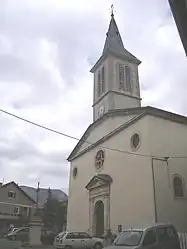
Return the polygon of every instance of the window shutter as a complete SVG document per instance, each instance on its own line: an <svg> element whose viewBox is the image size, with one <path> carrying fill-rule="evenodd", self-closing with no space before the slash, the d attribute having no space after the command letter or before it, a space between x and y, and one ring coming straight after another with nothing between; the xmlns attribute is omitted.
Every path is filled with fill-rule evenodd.
<svg viewBox="0 0 187 249"><path fill-rule="evenodd" d="M101 92L101 86L100 81L101 83L101 77L100 72L99 70L98 75L97 85L98 91L98 96L100 96Z"/></svg>
<svg viewBox="0 0 187 249"><path fill-rule="evenodd" d="M102 70L102 93L105 92L105 70L103 65Z"/></svg>
<svg viewBox="0 0 187 249"><path fill-rule="evenodd" d="M132 92L131 77L131 71L129 67L127 65L125 68L125 73L126 83L126 87L127 91L131 93Z"/></svg>
<svg viewBox="0 0 187 249"><path fill-rule="evenodd" d="M120 89L124 89L124 77L125 77L124 73L124 69L123 65L119 64L118 69L119 67L118 75L119 73L119 87Z"/></svg>

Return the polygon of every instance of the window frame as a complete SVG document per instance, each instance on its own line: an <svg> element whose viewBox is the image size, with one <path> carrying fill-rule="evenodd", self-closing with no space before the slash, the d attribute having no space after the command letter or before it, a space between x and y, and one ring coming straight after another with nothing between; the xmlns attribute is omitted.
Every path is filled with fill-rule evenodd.
<svg viewBox="0 0 187 249"><path fill-rule="evenodd" d="M97 151L95 158L95 164L96 170L101 170L103 167L105 159L105 151L102 149L101 149Z"/></svg>
<svg viewBox="0 0 187 249"><path fill-rule="evenodd" d="M106 67L102 66L101 71L101 93L102 95L105 91L105 68Z"/></svg>
<svg viewBox="0 0 187 249"><path fill-rule="evenodd" d="M76 179L78 172L78 168L76 167L74 167L72 171L73 178Z"/></svg>
<svg viewBox="0 0 187 249"><path fill-rule="evenodd" d="M16 199L16 192L15 192L11 190L9 190L8 193L8 198L11 199ZM9 196L10 192L12 195L13 196Z"/></svg>
<svg viewBox="0 0 187 249"><path fill-rule="evenodd" d="M156 245L158 241L156 230L155 228L151 228L153 229L146 230L142 241L142 245L146 247L149 246ZM144 243L144 239L145 241L146 235L150 232L154 232L155 234L155 239L156 239L154 243L153 244L145 245Z"/></svg>
<svg viewBox="0 0 187 249"><path fill-rule="evenodd" d="M79 237L82 239L91 239L92 238L88 233L84 232L79 232ZM84 236L83 237L83 235L84 235Z"/></svg>
<svg viewBox="0 0 187 249"><path fill-rule="evenodd" d="M185 192L185 184L184 180L182 176L178 174L174 174L173 177L172 181L173 191L174 199L184 199L186 197ZM177 189L176 190L176 186L174 181L177 179L175 178L180 179L181 183L182 191L182 196L180 196L177 194L175 193L179 190ZM179 188L179 186L177 186L177 188Z"/></svg>
<svg viewBox="0 0 187 249"><path fill-rule="evenodd" d="M125 90L130 93L132 93L132 80L131 69L127 64L124 69L125 73ZM128 77L126 76L128 75ZM128 74L127 73L128 71Z"/></svg>
<svg viewBox="0 0 187 249"><path fill-rule="evenodd" d="M118 75L119 83L118 81L119 85L119 89L125 90L125 68L123 64L119 64L118 67Z"/></svg>
<svg viewBox="0 0 187 249"><path fill-rule="evenodd" d="M99 70L97 74L97 89L98 97L100 97L105 91L105 68L103 65Z"/></svg>
<svg viewBox="0 0 187 249"><path fill-rule="evenodd" d="M20 214L20 207L14 207L14 209L13 214L17 215ZM17 209L17 212L14 211Z"/></svg>
<svg viewBox="0 0 187 249"><path fill-rule="evenodd" d="M119 89L124 91L131 95L133 94L133 79L132 70L130 66L125 64L119 63L117 65L117 82L119 86Z"/></svg>
<svg viewBox="0 0 187 249"><path fill-rule="evenodd" d="M169 237L169 235L167 231L167 227L163 226L164 227L157 227L156 230L156 234L158 241L159 246L160 244L165 243L168 241ZM159 231L164 231L164 233L162 234L160 233L159 235ZM165 238L163 237L166 236Z"/></svg>
<svg viewBox="0 0 187 249"><path fill-rule="evenodd" d="M66 235L66 239L68 240L71 239L69 240L76 239L74 240L79 239L79 233L77 232L70 232ZM69 238L67 237L70 236Z"/></svg>
<svg viewBox="0 0 187 249"><path fill-rule="evenodd" d="M98 90L97 88L98 97L102 96L101 95L101 73L99 69L97 76L97 86Z"/></svg>

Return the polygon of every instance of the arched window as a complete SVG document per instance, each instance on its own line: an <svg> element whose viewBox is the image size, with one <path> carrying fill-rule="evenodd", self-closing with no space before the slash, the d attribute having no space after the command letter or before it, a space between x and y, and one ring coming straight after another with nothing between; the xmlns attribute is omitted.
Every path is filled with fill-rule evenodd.
<svg viewBox="0 0 187 249"><path fill-rule="evenodd" d="M183 181L181 177L179 176L174 176L173 180L174 196L177 197L184 197Z"/></svg>
<svg viewBox="0 0 187 249"><path fill-rule="evenodd" d="M98 85L98 98L101 94L101 74L99 70L98 75L97 83Z"/></svg>
<svg viewBox="0 0 187 249"><path fill-rule="evenodd" d="M105 69L103 65L101 73L101 79L102 83L101 90L103 94L105 91Z"/></svg>
<svg viewBox="0 0 187 249"><path fill-rule="evenodd" d="M131 72L129 67L127 65L125 68L125 74L126 84L126 88L128 92L132 92L131 79Z"/></svg>
<svg viewBox="0 0 187 249"><path fill-rule="evenodd" d="M97 81L98 87L98 96L99 98L101 94L105 92L105 72L104 65L101 70L101 71L98 72L98 77Z"/></svg>

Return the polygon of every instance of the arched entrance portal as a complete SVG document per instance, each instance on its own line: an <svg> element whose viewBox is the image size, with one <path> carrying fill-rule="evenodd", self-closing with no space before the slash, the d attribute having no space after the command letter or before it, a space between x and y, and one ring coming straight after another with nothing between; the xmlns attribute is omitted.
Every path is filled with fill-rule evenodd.
<svg viewBox="0 0 187 249"><path fill-rule="evenodd" d="M94 214L95 212L95 236L97 237L101 237L104 233L104 205L102 201L100 200L96 202L95 207Z"/></svg>

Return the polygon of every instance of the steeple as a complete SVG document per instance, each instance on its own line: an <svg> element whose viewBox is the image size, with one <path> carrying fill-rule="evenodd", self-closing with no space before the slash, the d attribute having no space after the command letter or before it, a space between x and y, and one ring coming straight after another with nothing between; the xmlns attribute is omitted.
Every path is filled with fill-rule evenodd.
<svg viewBox="0 0 187 249"><path fill-rule="evenodd" d="M103 54L108 50L106 49L110 49L117 52L122 53L124 52L124 47L123 42L120 35L116 22L114 18L114 13L112 12L111 16L111 20L110 22L108 31L106 35L107 35L105 42L104 48L103 50Z"/></svg>
<svg viewBox="0 0 187 249"><path fill-rule="evenodd" d="M113 11L112 10L111 17L111 18L107 34L105 35L107 36L105 42L104 46L103 53L104 54L108 52L112 52L129 57L129 59L130 59L137 62L137 64L140 64L140 61L133 55L124 48L124 45L118 28L115 20Z"/></svg>
<svg viewBox="0 0 187 249"><path fill-rule="evenodd" d="M94 121L110 111L114 111L120 109L132 108L141 106L141 101L139 88L138 65L142 62L125 49L121 36L114 17L113 6L112 6L111 18L102 54L94 66L92 67L91 72L94 73L94 88L93 111L93 117Z"/></svg>

